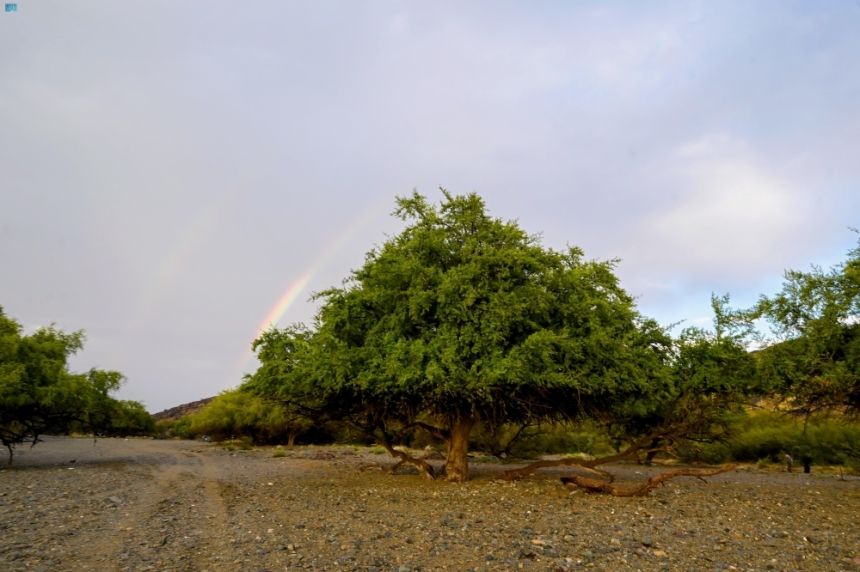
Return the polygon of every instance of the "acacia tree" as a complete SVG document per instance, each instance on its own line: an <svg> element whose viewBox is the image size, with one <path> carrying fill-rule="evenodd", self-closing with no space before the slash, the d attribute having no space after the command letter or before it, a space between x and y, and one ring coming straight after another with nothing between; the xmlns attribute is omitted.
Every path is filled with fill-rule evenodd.
<svg viewBox="0 0 860 572"><path fill-rule="evenodd" d="M22 335L21 325L5 315L0 306L0 442L7 448L11 464L16 445L29 441L35 445L43 434L64 434L74 429L109 434L115 430L114 422L122 413L124 422L133 421L138 424L152 421L139 404L134 402L118 402L107 394L120 386L122 375L117 372L92 369L87 374L76 374L69 371L67 365L69 357L83 347L83 331L65 333L53 327L42 328L29 335Z"/></svg>
<svg viewBox="0 0 860 572"><path fill-rule="evenodd" d="M788 400L800 414L809 415L818 411L841 410L860 413L860 244L849 252L847 260L827 270L814 266L808 271L787 270L782 289L771 297L763 296L747 314L750 319L764 318L772 325L767 347L757 354L761 376L772 392Z"/></svg>
<svg viewBox="0 0 860 572"><path fill-rule="evenodd" d="M321 293L322 306L313 328L269 332L257 341L257 350L273 354L277 367L267 364L254 376L261 391L331 415L360 417L365 426L377 431L390 452L434 475L429 465L392 449L387 435L392 425L424 429L447 442L446 477L456 482L468 479L467 451L470 434L478 419L490 423L569 419L646 411L668 393L672 381L664 364L667 338L661 329L639 315L630 296L619 285L612 262L587 261L578 247L559 252L541 246L538 239L525 233L517 224L488 216L483 200L476 195L455 196L443 191L444 199L437 208L417 193L397 200L396 215L407 223L403 231L366 255L365 263L341 286Z"/></svg>

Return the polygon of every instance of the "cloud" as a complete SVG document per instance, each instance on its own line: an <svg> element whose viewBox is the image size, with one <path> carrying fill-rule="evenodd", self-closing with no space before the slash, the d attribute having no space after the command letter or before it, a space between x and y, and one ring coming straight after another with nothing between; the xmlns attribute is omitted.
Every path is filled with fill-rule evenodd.
<svg viewBox="0 0 860 572"><path fill-rule="evenodd" d="M759 158L752 143L724 134L702 136L678 146L668 157L671 164L666 166L666 183L675 192L657 204L642 222L639 233L648 241L649 261L664 270L677 269L705 280L732 274L736 277L761 269L782 268L782 253L804 223L804 215L810 207L810 197L781 177Z"/></svg>
<svg viewBox="0 0 860 572"><path fill-rule="evenodd" d="M64 329L86 328L92 335L81 362L119 368L130 377L124 392L158 408L198 398L239 381L234 362L247 351L248 337L289 285L318 263L321 251L372 204L382 203L374 219L330 259L307 285L308 292L336 284L362 261L362 254L401 226L387 215L395 197L416 187L436 200L440 184L455 193L480 192L495 216L518 219L529 233L543 233L547 246L581 245L589 256L621 259L621 280L651 314L665 321L706 316L710 291L758 294L766 277L845 253L846 226L858 226L860 117L856 104L860 75L852 72L860 50L860 9L749 3L459 3L263 3L247 11L217 0L200 7L155 0L143 11L109 0L79 6L61 2L30 3L20 17L0 19L0 49L15 56L0 59L0 194L0 267L9 270L0 282L0 304L25 323L57 321ZM315 307L301 295L281 323L309 319Z"/></svg>

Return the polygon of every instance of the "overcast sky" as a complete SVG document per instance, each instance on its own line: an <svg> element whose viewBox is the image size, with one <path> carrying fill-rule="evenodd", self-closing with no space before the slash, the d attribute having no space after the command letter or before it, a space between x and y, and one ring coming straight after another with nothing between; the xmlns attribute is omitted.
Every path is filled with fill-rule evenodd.
<svg viewBox="0 0 860 572"><path fill-rule="evenodd" d="M479 192L494 215L515 220L551 248L579 245L593 258L620 258L619 276L645 313L663 322L708 323L710 292L729 293L741 305L778 288L783 269L838 263L857 240L848 228L860 226L860 13L859 2L374 2L19 0L17 13L0 13L0 306L28 329L52 323L65 330L86 329L88 345L74 360L74 369L117 368L129 378L119 397L140 400L152 411L216 394L256 368L249 344L269 317L282 326L314 316L310 293L337 284L362 262L364 253L401 227L391 216L395 196L417 190L437 200L440 185L455 193Z"/></svg>

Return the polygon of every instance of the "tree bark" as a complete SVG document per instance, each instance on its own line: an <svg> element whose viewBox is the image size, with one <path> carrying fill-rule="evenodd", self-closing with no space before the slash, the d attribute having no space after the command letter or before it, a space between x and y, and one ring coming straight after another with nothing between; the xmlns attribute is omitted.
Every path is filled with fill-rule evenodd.
<svg viewBox="0 0 860 572"><path fill-rule="evenodd" d="M470 417L458 417L451 424L446 463L445 469L446 473L446 480L453 482L462 482L467 481L469 477L468 462L468 443L470 433L475 423L474 419Z"/></svg>
<svg viewBox="0 0 860 572"><path fill-rule="evenodd" d="M427 479L432 480L436 478L436 474L432 466L423 459L410 456L406 452L395 449L384 429L380 431L380 442L389 454L399 461L387 471L391 475L395 470L404 464L412 465L422 472Z"/></svg>

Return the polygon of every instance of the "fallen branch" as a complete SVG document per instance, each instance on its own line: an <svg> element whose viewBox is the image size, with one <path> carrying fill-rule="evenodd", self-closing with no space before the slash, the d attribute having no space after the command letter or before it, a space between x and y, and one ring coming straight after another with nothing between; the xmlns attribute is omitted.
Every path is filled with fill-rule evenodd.
<svg viewBox="0 0 860 572"><path fill-rule="evenodd" d="M561 477L561 483L570 488L581 488L589 492L610 494L614 496L623 497L645 496L652 490L666 481L677 477L690 476L704 480L704 477L712 476L734 470L738 465L730 465L723 467L708 469L682 468L666 471L648 478L645 482L633 484L614 484L613 482L576 475L569 477Z"/></svg>

